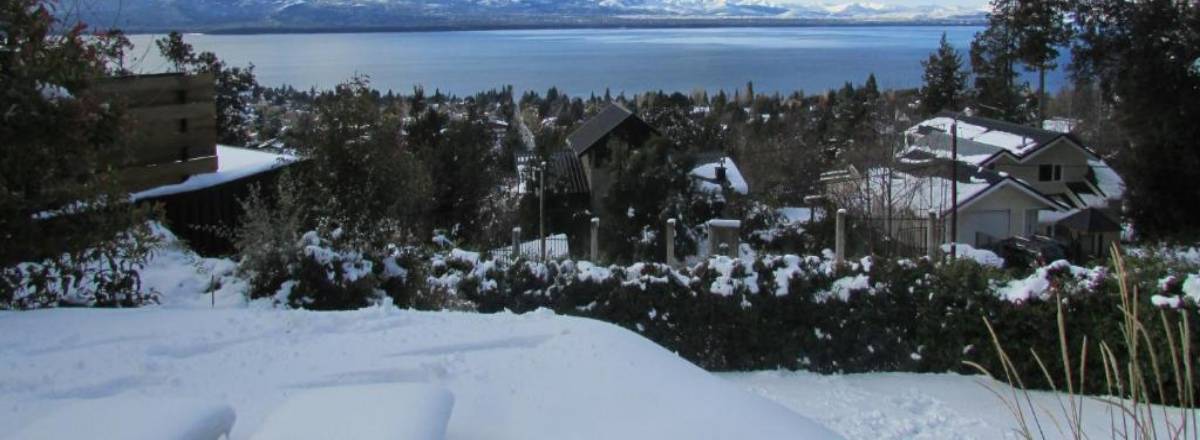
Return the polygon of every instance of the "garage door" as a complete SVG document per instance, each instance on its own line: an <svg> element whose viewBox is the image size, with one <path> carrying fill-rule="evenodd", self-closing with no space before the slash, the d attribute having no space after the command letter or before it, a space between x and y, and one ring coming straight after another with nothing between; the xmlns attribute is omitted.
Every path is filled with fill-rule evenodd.
<svg viewBox="0 0 1200 440"><path fill-rule="evenodd" d="M960 230L959 234L960 240L977 247L985 246L999 240L1010 237L1010 226L1011 218L1009 210L997 210L993 211L973 211L965 213L960 221Z"/></svg>

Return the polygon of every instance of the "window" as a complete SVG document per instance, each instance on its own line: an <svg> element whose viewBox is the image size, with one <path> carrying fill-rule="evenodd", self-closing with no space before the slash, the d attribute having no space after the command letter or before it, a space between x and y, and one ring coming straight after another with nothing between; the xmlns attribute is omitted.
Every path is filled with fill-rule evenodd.
<svg viewBox="0 0 1200 440"><path fill-rule="evenodd" d="M1045 182L1050 181L1062 181L1062 165L1057 165L1045 164L1039 166L1039 181Z"/></svg>

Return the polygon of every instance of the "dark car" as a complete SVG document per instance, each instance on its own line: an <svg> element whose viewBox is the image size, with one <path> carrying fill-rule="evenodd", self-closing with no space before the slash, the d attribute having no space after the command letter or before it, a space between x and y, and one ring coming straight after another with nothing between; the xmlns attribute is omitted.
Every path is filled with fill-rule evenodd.
<svg viewBox="0 0 1200 440"><path fill-rule="evenodd" d="M1038 235L1028 237L1014 237L1003 240L994 245L992 250L1005 260L1005 267L1029 267L1043 265L1058 260L1067 258L1066 246L1050 237Z"/></svg>

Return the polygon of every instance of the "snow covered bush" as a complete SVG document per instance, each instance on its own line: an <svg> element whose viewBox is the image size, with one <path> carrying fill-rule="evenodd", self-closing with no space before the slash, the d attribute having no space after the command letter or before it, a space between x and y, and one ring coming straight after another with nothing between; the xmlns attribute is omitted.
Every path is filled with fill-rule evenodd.
<svg viewBox="0 0 1200 440"><path fill-rule="evenodd" d="M292 274L291 268L297 264L296 248L302 228L302 209L297 199L293 180L286 176L279 179L279 186L273 191L267 192L256 186L252 188L247 198L240 203L244 213L242 220L235 233L234 244L239 256L239 271L249 283L251 289L247 293L250 299L273 297Z"/></svg>
<svg viewBox="0 0 1200 440"><path fill-rule="evenodd" d="M293 268L293 278L286 282L278 294L278 299L284 300L293 307L320 310L338 310L355 309L378 303L386 294L379 288L380 280L376 273L383 273L372 261L366 258L362 252L338 243L339 229L331 234L333 240L323 238L316 230L304 234L299 244L299 256Z"/></svg>
<svg viewBox="0 0 1200 440"><path fill-rule="evenodd" d="M161 240L157 232L161 225L147 223L137 225L110 240L99 242L85 249L34 262L24 262L0 270L0 309L28 309L61 306L133 307L157 301L156 294L142 290L140 273Z"/></svg>

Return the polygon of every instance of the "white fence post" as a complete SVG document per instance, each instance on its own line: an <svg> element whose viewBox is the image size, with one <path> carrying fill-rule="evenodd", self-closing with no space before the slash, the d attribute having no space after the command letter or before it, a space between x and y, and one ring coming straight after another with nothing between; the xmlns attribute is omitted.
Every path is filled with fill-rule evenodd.
<svg viewBox="0 0 1200 440"><path fill-rule="evenodd" d="M514 227L512 231L512 243L511 258L515 260L521 257L520 250L521 244L520 240L521 232L521 227Z"/></svg>
<svg viewBox="0 0 1200 440"><path fill-rule="evenodd" d="M598 236L600 219L594 216L591 220L590 253L590 257L593 263L598 263Z"/></svg>
<svg viewBox="0 0 1200 440"><path fill-rule="evenodd" d="M666 263L669 265L674 265L675 259L674 239L676 220L672 218L667 220L666 235Z"/></svg>
<svg viewBox="0 0 1200 440"><path fill-rule="evenodd" d="M845 247L846 241L845 220L847 212L846 209L839 209L836 214L835 243L835 264L840 265L844 263L845 259Z"/></svg>

